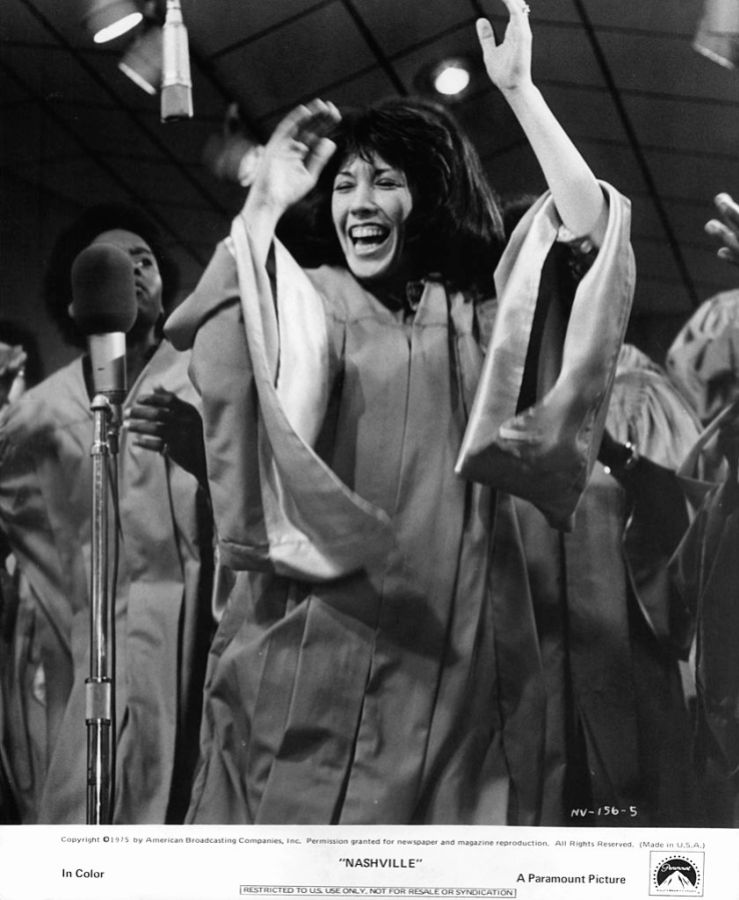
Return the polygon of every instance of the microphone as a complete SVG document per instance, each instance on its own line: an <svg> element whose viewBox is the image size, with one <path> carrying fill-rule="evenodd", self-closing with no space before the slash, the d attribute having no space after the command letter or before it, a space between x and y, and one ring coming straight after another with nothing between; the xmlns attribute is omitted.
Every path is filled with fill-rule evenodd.
<svg viewBox="0 0 739 900"><path fill-rule="evenodd" d="M128 254L116 245L107 243L91 244L76 257L71 269L72 298L71 316L81 333L86 335L91 363L94 392L106 395L114 403L122 403L127 392L125 355L126 349L125 333L132 328L137 316L136 294L133 264Z"/></svg>
<svg viewBox="0 0 739 900"><path fill-rule="evenodd" d="M167 0L166 15L163 30L162 57L163 72L160 105L160 115L163 122L193 117L193 112L188 37L188 33L183 21L180 0Z"/></svg>

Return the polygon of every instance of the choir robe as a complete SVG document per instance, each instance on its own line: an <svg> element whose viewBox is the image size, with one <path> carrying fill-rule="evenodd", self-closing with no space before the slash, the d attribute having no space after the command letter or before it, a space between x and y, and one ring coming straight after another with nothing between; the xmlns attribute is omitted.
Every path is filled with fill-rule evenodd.
<svg viewBox="0 0 739 900"><path fill-rule="evenodd" d="M86 818L86 761L85 680L89 674L92 465L92 418L81 357L51 376L4 411L0 425L0 521L18 567L19 590L7 658L2 663L5 750L24 823L84 823ZM115 602L117 758L114 821L118 823L162 823L183 818L196 754L203 675L211 617L212 530L206 496L194 477L159 454L132 446L132 438L122 431L119 458L120 540ZM198 403L187 376L187 357L162 342L127 396L123 409L159 384L189 402Z"/></svg>
<svg viewBox="0 0 739 900"><path fill-rule="evenodd" d="M697 794L690 735L691 727L679 661L688 659L693 618L685 613L669 576L669 562L688 525L688 509L676 471L700 434L700 422L662 372L638 367L617 374L606 425L617 442L631 441L641 456L653 463L633 494L600 464L596 467L580 503L572 533L556 533L530 504L514 501L526 557L526 589L531 593L545 676L547 699L547 806L545 817L550 824L583 824L607 826L686 826L704 824ZM599 809L619 813L595 816L580 811Z"/></svg>
<svg viewBox="0 0 739 900"><path fill-rule="evenodd" d="M228 248L221 244L196 291L171 318L166 329L176 346L193 346L191 372L202 398L210 483L222 560L239 571L212 647L206 684L201 760L188 819L192 823L537 823L541 821L546 697L530 599L508 589L522 582L524 562L508 498L496 506L493 488L457 477L455 465L482 366L479 312L469 297L449 291L433 277L399 311L386 307L343 269L325 267L303 274L278 246L275 278L278 330L309 301L310 285L320 299L327 338L315 380L325 382L327 399L313 443L326 475L287 427L272 381L291 364L285 352L268 372L262 345L270 341L269 327L253 316L252 303L269 312L273 301L263 275L250 288L259 296L237 296L244 281ZM366 534L363 563L355 567L341 537L349 543ZM621 261L629 255L628 241L615 240L607 252ZM357 505L356 530L343 532L349 499ZM273 463L284 473L289 489L279 488ZM322 543L330 550L311 555L305 546ZM286 510L301 527L282 527ZM300 482L301 471L310 471L317 484ZM279 443L269 432L281 428Z"/></svg>

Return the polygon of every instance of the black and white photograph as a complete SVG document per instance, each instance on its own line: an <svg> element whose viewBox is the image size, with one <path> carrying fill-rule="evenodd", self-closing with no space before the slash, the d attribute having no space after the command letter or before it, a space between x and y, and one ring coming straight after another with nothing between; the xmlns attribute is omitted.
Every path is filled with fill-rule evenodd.
<svg viewBox="0 0 739 900"><path fill-rule="evenodd" d="M733 871L739 821L739 1L727 0L4 0L0 20L0 899L365 897L389 900L524 898L739 897Z"/></svg>

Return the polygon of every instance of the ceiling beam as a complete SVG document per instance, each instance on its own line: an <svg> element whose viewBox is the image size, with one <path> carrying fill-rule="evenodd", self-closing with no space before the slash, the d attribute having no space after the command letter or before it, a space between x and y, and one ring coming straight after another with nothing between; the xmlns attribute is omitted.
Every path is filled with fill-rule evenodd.
<svg viewBox="0 0 739 900"><path fill-rule="evenodd" d="M638 167L645 182L649 196L654 206L679 273L694 308L699 305L700 299L671 222L663 203L651 170L624 102L583 0L572 0L577 12L619 118Z"/></svg>

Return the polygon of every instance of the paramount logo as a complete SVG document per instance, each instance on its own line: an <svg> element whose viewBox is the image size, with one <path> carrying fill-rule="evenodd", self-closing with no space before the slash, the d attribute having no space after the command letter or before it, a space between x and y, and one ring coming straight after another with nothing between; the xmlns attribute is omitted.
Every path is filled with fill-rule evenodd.
<svg viewBox="0 0 739 900"><path fill-rule="evenodd" d="M650 896L703 896L703 866L704 858L703 853L673 854L663 852L657 853L653 851L650 855Z"/></svg>

